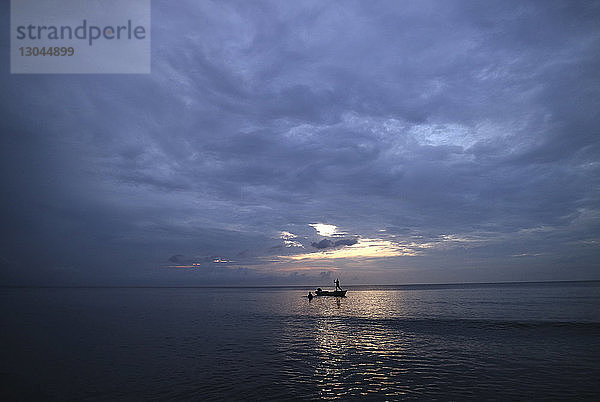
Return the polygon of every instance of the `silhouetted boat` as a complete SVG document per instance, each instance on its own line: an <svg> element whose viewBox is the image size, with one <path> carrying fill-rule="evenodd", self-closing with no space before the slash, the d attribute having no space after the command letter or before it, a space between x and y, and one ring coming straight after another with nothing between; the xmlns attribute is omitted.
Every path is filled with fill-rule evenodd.
<svg viewBox="0 0 600 402"><path fill-rule="evenodd" d="M345 297L347 290L324 291L318 289L315 292L316 296L330 296Z"/></svg>

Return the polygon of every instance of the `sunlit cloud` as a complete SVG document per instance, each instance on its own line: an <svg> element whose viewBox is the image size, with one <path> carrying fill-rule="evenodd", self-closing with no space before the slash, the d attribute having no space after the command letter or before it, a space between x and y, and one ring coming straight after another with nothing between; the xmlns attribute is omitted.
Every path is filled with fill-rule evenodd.
<svg viewBox="0 0 600 402"><path fill-rule="evenodd" d="M285 240L284 243L285 247L289 248L294 247L300 248L304 248L304 244L303 246L300 242L291 240Z"/></svg>
<svg viewBox="0 0 600 402"><path fill-rule="evenodd" d="M400 256L413 256L418 254L418 251L412 248L395 243L388 240L372 238L359 239L356 244L337 249L330 250L321 252L305 253L288 256L281 256L282 259L297 260L308 260L358 258L380 258Z"/></svg>
<svg viewBox="0 0 600 402"><path fill-rule="evenodd" d="M317 232L319 235L328 237L333 236L338 233L337 232L337 227L334 225L318 223L314 224L309 224L309 226L313 227Z"/></svg>
<svg viewBox="0 0 600 402"><path fill-rule="evenodd" d="M335 247L333 241L331 248L327 248L323 247L320 251L302 253L286 256L277 256L283 261L305 261L345 259L370 259L409 256L423 256L428 252L432 252L436 250L445 250L460 247L474 247L482 244L486 242L486 238L475 237L456 234L445 234L433 239L417 238L403 239L391 238L355 238L356 243ZM312 246L316 246L314 242Z"/></svg>
<svg viewBox="0 0 600 402"><path fill-rule="evenodd" d="M294 234L286 231L281 231L280 234L280 238L287 240L293 239L298 237Z"/></svg>
<svg viewBox="0 0 600 402"><path fill-rule="evenodd" d="M294 247L300 248L304 248L304 246L299 242L293 239L297 238L298 236L290 232L285 231L281 231L280 234L280 238L283 239L283 240L285 247L289 248Z"/></svg>

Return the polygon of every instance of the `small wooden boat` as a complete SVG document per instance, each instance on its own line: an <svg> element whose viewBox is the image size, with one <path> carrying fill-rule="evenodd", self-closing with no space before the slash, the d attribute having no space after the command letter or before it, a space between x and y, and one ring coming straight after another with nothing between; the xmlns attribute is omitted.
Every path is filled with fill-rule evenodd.
<svg viewBox="0 0 600 402"><path fill-rule="evenodd" d="M345 297L347 290L346 290L325 291L317 289L315 292L316 296L328 296Z"/></svg>

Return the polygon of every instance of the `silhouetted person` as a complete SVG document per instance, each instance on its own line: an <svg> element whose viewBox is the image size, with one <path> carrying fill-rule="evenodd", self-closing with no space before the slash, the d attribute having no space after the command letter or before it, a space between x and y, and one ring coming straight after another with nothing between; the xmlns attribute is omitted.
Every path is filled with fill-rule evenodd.
<svg viewBox="0 0 600 402"><path fill-rule="evenodd" d="M314 296L313 297L312 292L309 292L308 296L307 296L310 302L311 299L312 301L312 299Z"/></svg>
<svg viewBox="0 0 600 402"><path fill-rule="evenodd" d="M335 289L337 292L338 288L340 290L342 290L342 289L339 284L339 279L336 279L335 282Z"/></svg>

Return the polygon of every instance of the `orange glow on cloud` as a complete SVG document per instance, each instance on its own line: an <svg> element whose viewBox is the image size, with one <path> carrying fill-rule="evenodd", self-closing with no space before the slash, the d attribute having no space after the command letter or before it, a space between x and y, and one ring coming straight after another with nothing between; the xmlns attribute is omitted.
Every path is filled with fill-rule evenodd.
<svg viewBox="0 0 600 402"><path fill-rule="evenodd" d="M305 253L288 256L278 256L284 260L312 260L331 259L354 258L380 258L400 256L414 256L418 254L418 251L408 246L404 246L382 239L364 238L366 239L359 239L357 243L351 246L319 252Z"/></svg>

